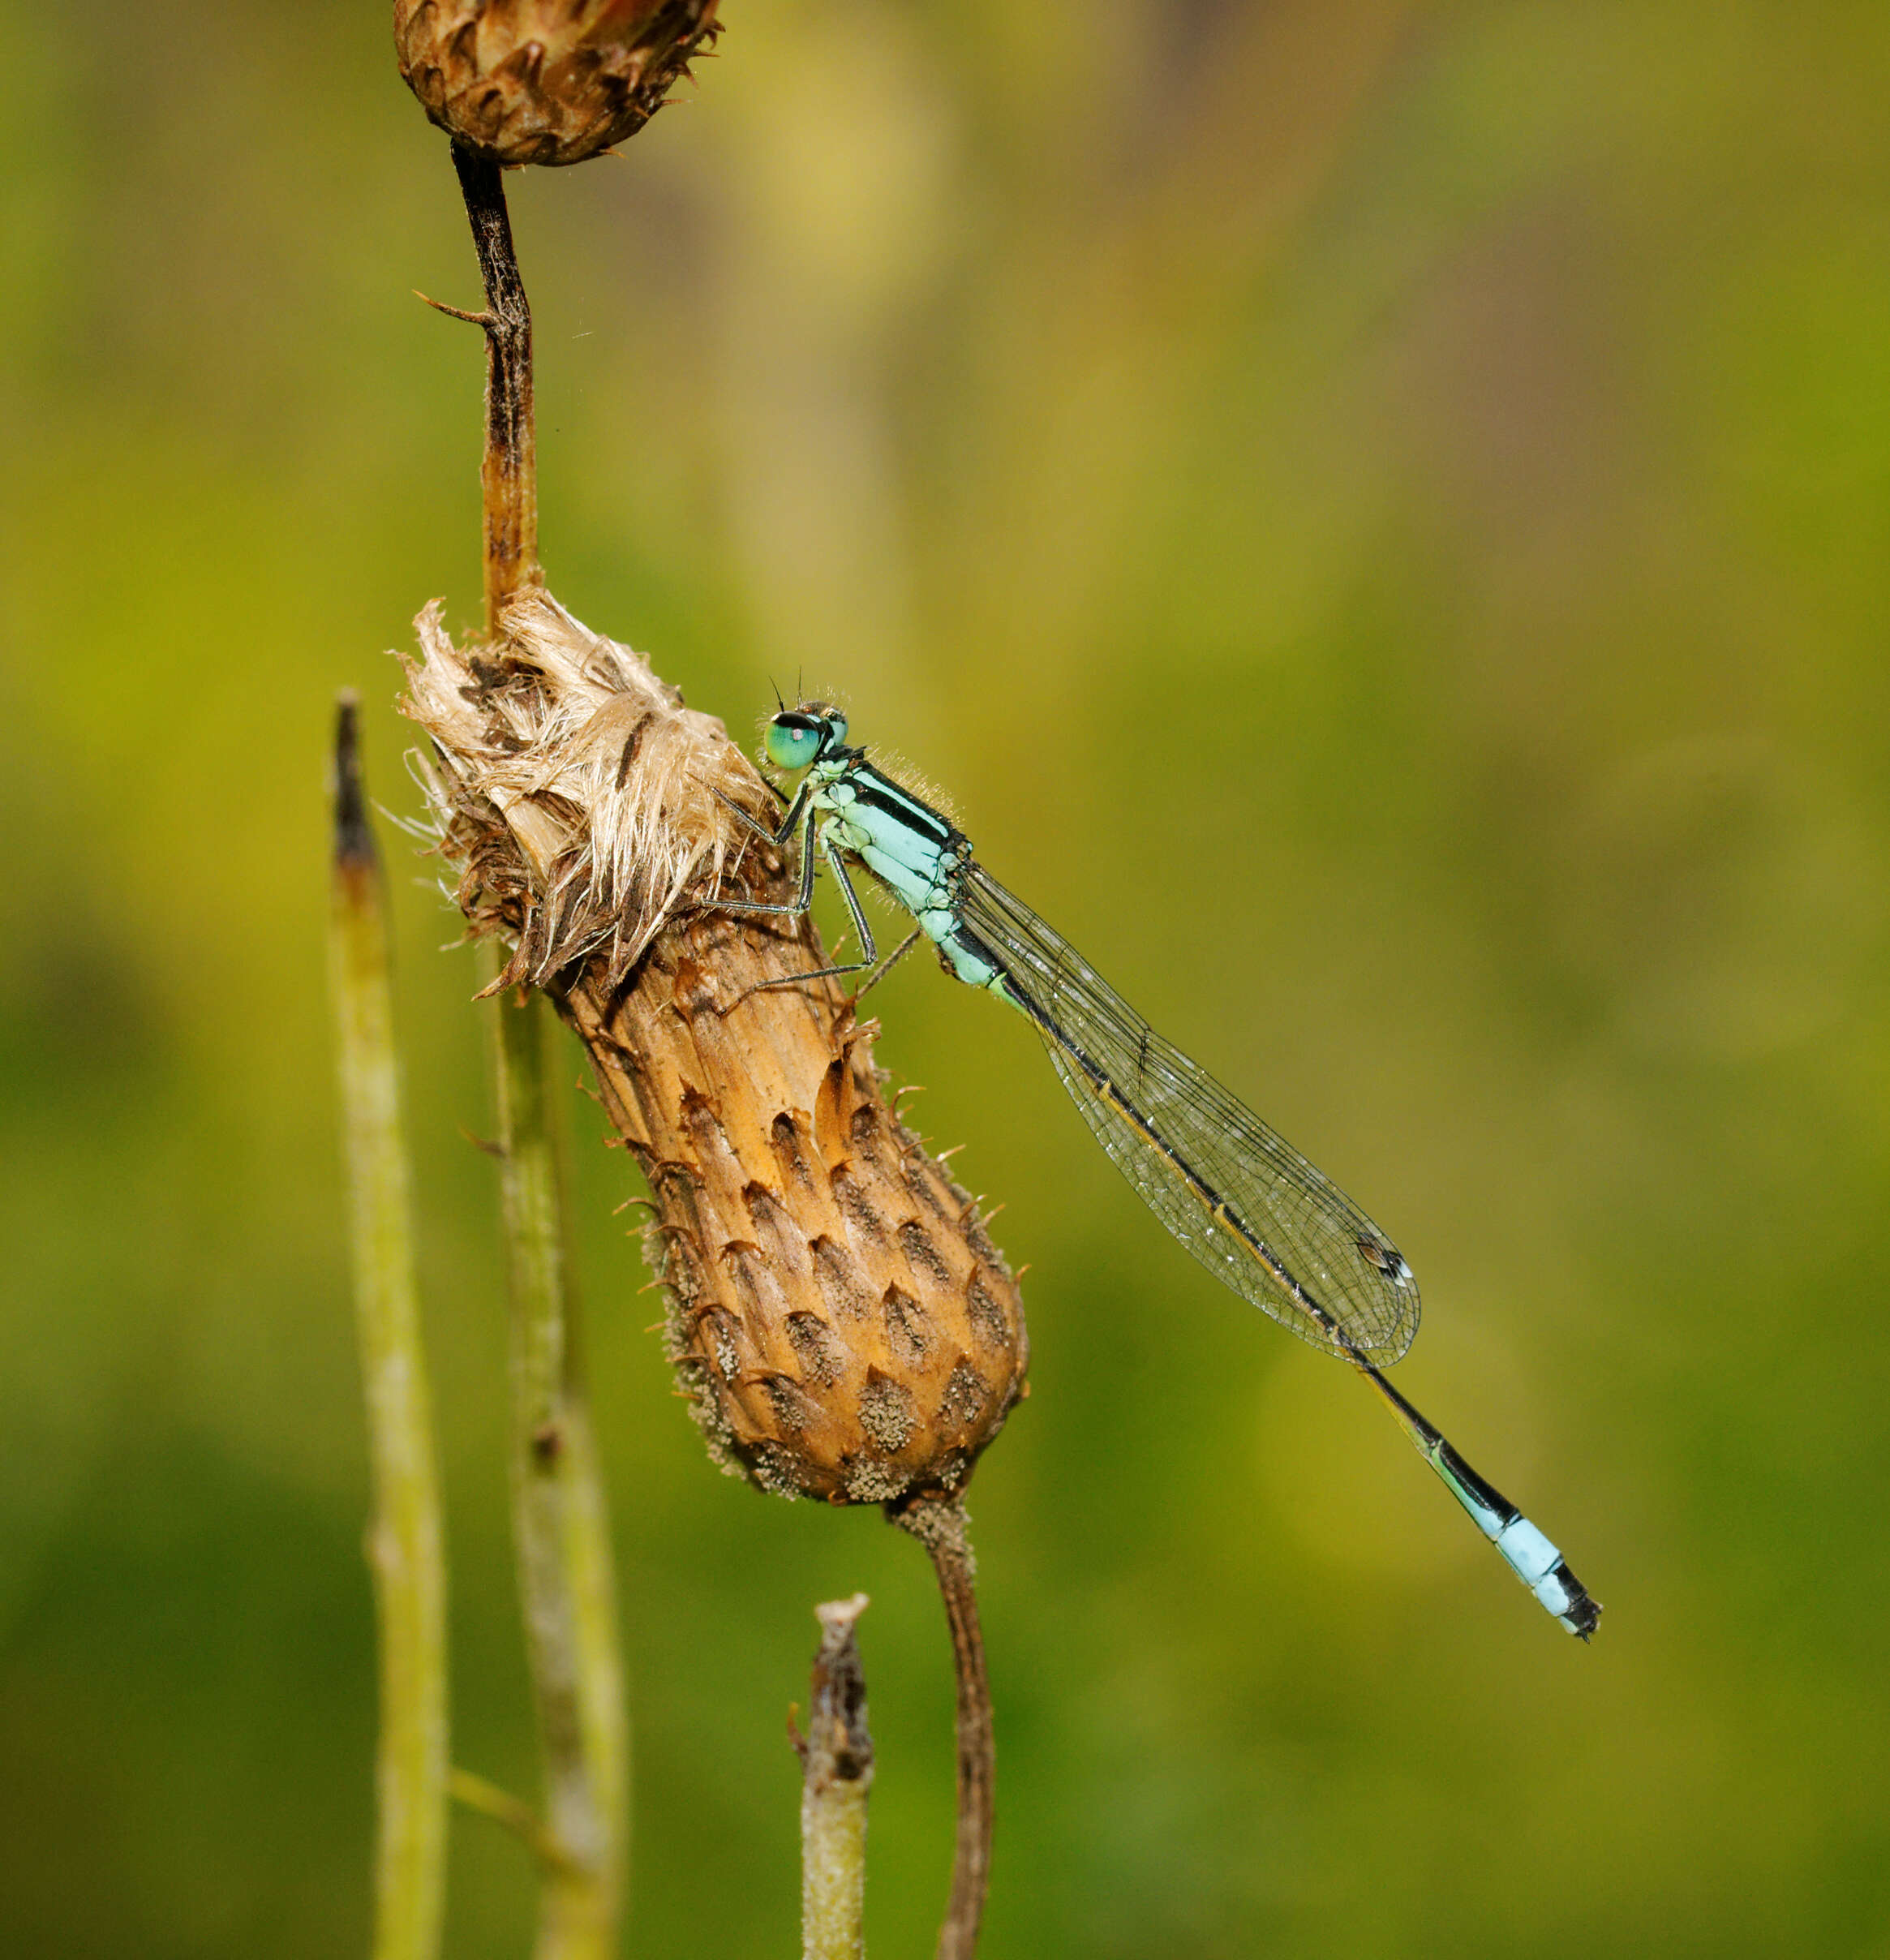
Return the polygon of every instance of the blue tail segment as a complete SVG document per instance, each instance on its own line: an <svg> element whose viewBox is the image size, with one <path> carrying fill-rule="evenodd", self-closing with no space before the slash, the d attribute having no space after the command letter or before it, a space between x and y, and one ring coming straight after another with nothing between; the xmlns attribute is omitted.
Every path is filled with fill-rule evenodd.
<svg viewBox="0 0 1890 1960"><path fill-rule="evenodd" d="M1360 1366L1386 1401L1420 1452L1503 1558L1544 1608L1570 1632L1587 1642L1595 1631L1602 1610L1569 1567L1555 1545L1513 1504L1474 1470L1441 1433L1372 1366L1360 1362Z"/></svg>

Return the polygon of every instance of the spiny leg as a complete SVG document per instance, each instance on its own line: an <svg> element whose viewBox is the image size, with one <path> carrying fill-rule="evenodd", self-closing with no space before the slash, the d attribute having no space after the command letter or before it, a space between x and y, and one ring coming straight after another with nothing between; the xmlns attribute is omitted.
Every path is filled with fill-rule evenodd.
<svg viewBox="0 0 1890 1960"><path fill-rule="evenodd" d="M861 941L864 958L856 962L835 964L758 984L739 998L745 999L753 994L793 986L816 978L841 976L868 970L877 964L878 957L876 943L863 908L831 839L823 837L822 847L844 900ZM813 850L804 845L805 865L813 863ZM810 896L811 872L803 874Z"/></svg>
<svg viewBox="0 0 1890 1960"><path fill-rule="evenodd" d="M712 909L728 913L753 915L801 916L810 910L817 862L812 846L813 811L810 807L803 823L801 813L805 797L799 795L790 806L779 834L772 832L718 791L715 793L754 832L776 848L785 847L797 823L801 827L800 879L797 896L792 902L784 904L747 900L718 900Z"/></svg>
<svg viewBox="0 0 1890 1960"><path fill-rule="evenodd" d="M916 926L860 986L852 997L856 1008L860 1000L889 973L924 935L923 927Z"/></svg>
<svg viewBox="0 0 1890 1960"><path fill-rule="evenodd" d="M711 792L746 828L778 848L784 846L800 823L810 797L810 784L804 780L790 802L776 784L762 778L771 792L788 805L779 829L771 829L720 789L711 785Z"/></svg>

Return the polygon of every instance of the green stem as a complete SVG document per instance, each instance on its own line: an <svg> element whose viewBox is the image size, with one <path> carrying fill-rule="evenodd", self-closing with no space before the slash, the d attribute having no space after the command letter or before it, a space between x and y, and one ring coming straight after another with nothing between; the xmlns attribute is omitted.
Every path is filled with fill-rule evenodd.
<svg viewBox="0 0 1890 1960"><path fill-rule="evenodd" d="M449 1790L453 1800L466 1810L497 1822L518 1838L546 1868L561 1863L561 1851L550 1838L537 1813L529 1805L509 1791L474 1773L457 1767L450 1772Z"/></svg>
<svg viewBox="0 0 1890 1960"><path fill-rule="evenodd" d="M607 1960L616 1953L627 1865L629 1744L605 1498L583 1381L570 1274L564 1137L548 1083L548 1041L555 1026L543 997L535 991L495 1003L501 1186L512 1298L511 1373L514 1523L526 1640L546 1778L545 1829L558 1856L543 1864L537 1960Z"/></svg>
<svg viewBox="0 0 1890 1960"><path fill-rule="evenodd" d="M874 1770L874 1751L867 1722L865 1678L854 1635L857 1620L870 1602L865 1594L816 1607L823 1636L812 1670L810 1726L806 1739L795 1738L802 1763L803 1960L861 1960L868 1803Z"/></svg>
<svg viewBox="0 0 1890 1960"><path fill-rule="evenodd" d="M359 1335L362 1354L373 1496L366 1549L374 1584L380 1650L375 1960L432 1960L439 1952L444 1896L448 1724L443 1532L414 1268L407 1163L402 1130L381 872L361 789L354 697L342 696L337 729L335 822L330 955L339 1043L342 1122Z"/></svg>

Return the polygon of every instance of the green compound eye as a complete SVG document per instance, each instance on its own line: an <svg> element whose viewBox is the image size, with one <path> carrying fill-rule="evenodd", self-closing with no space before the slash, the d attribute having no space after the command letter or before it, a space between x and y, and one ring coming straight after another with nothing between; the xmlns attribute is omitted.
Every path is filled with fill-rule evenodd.
<svg viewBox="0 0 1890 1960"><path fill-rule="evenodd" d="M771 721L764 737L764 750L771 763L786 770L801 770L811 764L821 750L824 733L823 724L799 714L783 714Z"/></svg>
<svg viewBox="0 0 1890 1960"><path fill-rule="evenodd" d="M848 726L844 713L821 703L809 703L793 710L783 710L771 720L764 737L764 750L771 763L783 769L798 770L809 767L824 755L844 746Z"/></svg>

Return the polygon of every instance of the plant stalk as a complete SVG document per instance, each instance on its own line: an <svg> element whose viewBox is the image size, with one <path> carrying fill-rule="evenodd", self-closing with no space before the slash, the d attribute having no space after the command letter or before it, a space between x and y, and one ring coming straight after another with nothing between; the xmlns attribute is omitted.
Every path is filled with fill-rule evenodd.
<svg viewBox="0 0 1890 1960"><path fill-rule="evenodd" d="M482 467L485 625L489 638L500 638L504 604L515 591L543 583L537 555L537 518L531 315L515 253L500 165L453 144L452 152L477 251L487 303L483 313L457 315L482 327L487 341L486 434Z"/></svg>
<svg viewBox="0 0 1890 1960"><path fill-rule="evenodd" d="M874 1750L868 1726L864 1672L855 1638L855 1624L870 1601L865 1593L815 1608L823 1635L812 1670L809 1733L794 1738L802 1765L803 1960L861 1960L868 1803L874 1772Z"/></svg>
<svg viewBox="0 0 1890 1960"><path fill-rule="evenodd" d="M612 1960L618 1942L628 1864L628 1727L606 1502L584 1382L573 1274L566 1150L556 1100L548 1090L552 1019L540 994L496 1001L494 1045L502 1201L512 1301L511 1371L514 1523L525 1628L546 1780L545 1830L556 1855L542 1859L538 1960ZM543 583L538 562L531 319L513 241L500 166L455 144L452 153L475 244L487 303L483 313L463 316L482 327L487 342L486 432L483 466L484 621L490 639L502 639L505 603L518 592Z"/></svg>
<svg viewBox="0 0 1890 1960"><path fill-rule="evenodd" d="M360 775L356 701L344 694L337 716L330 956L338 1036L343 1133L359 1335L362 1355L373 1497L365 1547L375 1588L380 1664L374 1960L434 1960L440 1949L444 1898L448 1767L448 1695L443 1532L414 1266L408 1164L402 1128L381 868L367 815Z"/></svg>
<svg viewBox="0 0 1890 1960"><path fill-rule="evenodd" d="M525 1627L546 1778L546 1826L558 1858L542 1865L538 1960L608 1960L616 1952L627 1869L629 1742L607 1509L585 1386L570 1271L563 1128L548 1090L548 1043L556 1028L541 995L531 992L495 1001L501 1187L512 1297L511 1373L514 1522Z"/></svg>
<svg viewBox="0 0 1890 1960"><path fill-rule="evenodd" d="M936 1950L939 1960L973 1960L988 1886L994 1819L994 1741L991 1703L975 1592L975 1567L960 1495L934 1493L887 1507L889 1517L925 1545L934 1566L950 1631L956 1674L957 1825L952 1884Z"/></svg>

